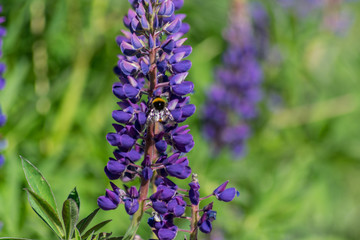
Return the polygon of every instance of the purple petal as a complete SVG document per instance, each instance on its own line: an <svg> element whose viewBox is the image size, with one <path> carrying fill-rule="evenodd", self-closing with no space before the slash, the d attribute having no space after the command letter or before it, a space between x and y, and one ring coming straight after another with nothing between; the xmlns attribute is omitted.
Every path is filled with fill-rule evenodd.
<svg viewBox="0 0 360 240"><path fill-rule="evenodd" d="M142 28L146 30L149 30L150 28L149 22L148 21L146 17L146 15L142 15L140 20Z"/></svg>
<svg viewBox="0 0 360 240"><path fill-rule="evenodd" d="M164 17L169 17L174 13L175 7L172 1L166 1L162 3L158 12L158 15Z"/></svg>
<svg viewBox="0 0 360 240"><path fill-rule="evenodd" d="M178 135L174 135L173 138L173 139L176 145L179 145L183 146L188 145L192 140L193 142L193 138L191 134L182 134Z"/></svg>
<svg viewBox="0 0 360 240"><path fill-rule="evenodd" d="M191 168L187 166L185 166L178 164L174 164L172 165L166 166L166 169L169 175L180 179L185 179L190 176L191 172Z"/></svg>
<svg viewBox="0 0 360 240"><path fill-rule="evenodd" d="M124 55L128 56L132 56L136 54L137 51L136 50L132 45L124 41L120 44L121 51L122 51Z"/></svg>
<svg viewBox="0 0 360 240"><path fill-rule="evenodd" d="M112 112L112 116L114 120L120 123L128 123L131 118L132 118L132 114L119 110L116 110Z"/></svg>
<svg viewBox="0 0 360 240"><path fill-rule="evenodd" d="M102 196L98 198L97 203L100 208L104 210L111 210L116 209L118 205L112 201L110 199L105 197L106 196Z"/></svg>
<svg viewBox="0 0 360 240"><path fill-rule="evenodd" d="M153 174L153 172L151 168L149 167L145 167L142 171L142 175L145 180L150 180L152 178Z"/></svg>
<svg viewBox="0 0 360 240"><path fill-rule="evenodd" d="M195 105L191 104L189 104L185 106L182 109L182 117L186 117L185 118L192 116L195 113L196 109Z"/></svg>
<svg viewBox="0 0 360 240"><path fill-rule="evenodd" d="M104 170L107 177L111 180L116 180L120 178L122 174L114 174L110 172L107 168L107 166L105 166Z"/></svg>
<svg viewBox="0 0 360 240"><path fill-rule="evenodd" d="M139 194L136 187L134 186L132 186L128 191L129 196L134 199L138 198L139 196Z"/></svg>
<svg viewBox="0 0 360 240"><path fill-rule="evenodd" d="M138 94L139 93L139 89L136 88L129 84L125 84L123 88L124 90L125 95L130 99L131 99L135 98Z"/></svg>
<svg viewBox="0 0 360 240"><path fill-rule="evenodd" d="M121 139L120 135L116 133L108 133L106 137L106 138L110 145L115 146L116 146L120 145Z"/></svg>
<svg viewBox="0 0 360 240"><path fill-rule="evenodd" d="M178 32L180 30L182 23L180 19L177 18L168 25L164 27L164 30L170 34L172 34Z"/></svg>
<svg viewBox="0 0 360 240"><path fill-rule="evenodd" d="M172 88L171 88L173 93L179 96L182 96L188 94L192 92L194 88L194 84L192 82L188 81L184 81L183 83L176 85L172 86Z"/></svg>
<svg viewBox="0 0 360 240"><path fill-rule="evenodd" d="M184 60L180 62L172 65L172 67L175 73L181 73L186 72L190 69L192 65L190 60Z"/></svg>
<svg viewBox="0 0 360 240"><path fill-rule="evenodd" d="M180 108L179 108L177 109L176 109L172 111L171 112L172 115L175 121L177 122L181 119L182 115L182 112Z"/></svg>
<svg viewBox="0 0 360 240"><path fill-rule="evenodd" d="M182 52L184 52L185 53L184 58L190 55L192 51L192 47L187 45L188 46L181 46L174 49L173 53L176 54Z"/></svg>
<svg viewBox="0 0 360 240"><path fill-rule="evenodd" d="M107 164L107 170L112 174L119 175L123 174L122 173L126 168L126 166L119 161L111 159L110 160Z"/></svg>
<svg viewBox="0 0 360 240"><path fill-rule="evenodd" d="M201 224L199 228L201 232L206 233L210 233L212 230L212 223L209 221L207 220L202 223Z"/></svg>
<svg viewBox="0 0 360 240"><path fill-rule="evenodd" d="M167 149L167 144L165 140L159 140L161 141L157 141L155 144L157 150L162 153L166 151Z"/></svg>
<svg viewBox="0 0 360 240"><path fill-rule="evenodd" d="M180 52L180 53L175 54L172 56L171 57L169 61L170 64L174 64L179 62L183 59L185 54L184 52Z"/></svg>
<svg viewBox="0 0 360 240"><path fill-rule="evenodd" d="M121 147L123 147L129 149L135 144L135 139L132 138L128 135L125 134L121 136Z"/></svg>
<svg viewBox="0 0 360 240"><path fill-rule="evenodd" d="M122 60L120 63L120 66L119 66L121 70L124 74L128 76L128 75L132 75L139 69L139 65L137 63L125 61L126 60Z"/></svg>
<svg viewBox="0 0 360 240"><path fill-rule="evenodd" d="M238 193L236 189L234 188L230 188L228 189L227 189L222 192L218 195L217 196L218 200L226 202L228 202L232 201L237 193Z"/></svg>
<svg viewBox="0 0 360 240"><path fill-rule="evenodd" d="M167 41L161 46L164 51L165 52L169 54L170 54L173 49L175 46L175 41L171 39Z"/></svg>
<svg viewBox="0 0 360 240"><path fill-rule="evenodd" d="M175 8L175 10L179 10L183 5L184 4L184 0L172 0L174 4Z"/></svg>
<svg viewBox="0 0 360 240"><path fill-rule="evenodd" d="M161 228L158 232L158 236L159 240L171 240L175 238L177 233L177 231L173 231L169 229L163 228Z"/></svg>
<svg viewBox="0 0 360 240"><path fill-rule="evenodd" d="M217 188L214 190L213 194L216 195L217 195L225 190L227 185L229 182L229 180L227 181L222 184Z"/></svg>
<svg viewBox="0 0 360 240"><path fill-rule="evenodd" d="M168 209L166 203L162 201L156 201L152 203L153 209L159 213L162 214L164 214L168 212Z"/></svg>
<svg viewBox="0 0 360 240"><path fill-rule="evenodd" d="M138 161L141 157L143 155L134 149L130 150L126 155L131 161L135 162Z"/></svg>
<svg viewBox="0 0 360 240"><path fill-rule="evenodd" d="M188 74L187 72L183 73L182 73L174 75L171 77L170 78L170 85L173 85L180 84L184 81Z"/></svg>
<svg viewBox="0 0 360 240"><path fill-rule="evenodd" d="M123 85L121 83L117 82L118 83L114 83L113 86L113 91L114 95L120 99L125 99L127 98L123 89Z"/></svg>
<svg viewBox="0 0 360 240"><path fill-rule="evenodd" d="M137 200L135 199L128 199L126 200L125 201L125 208L126 212L130 215L133 215L138 210L139 206L139 204Z"/></svg>

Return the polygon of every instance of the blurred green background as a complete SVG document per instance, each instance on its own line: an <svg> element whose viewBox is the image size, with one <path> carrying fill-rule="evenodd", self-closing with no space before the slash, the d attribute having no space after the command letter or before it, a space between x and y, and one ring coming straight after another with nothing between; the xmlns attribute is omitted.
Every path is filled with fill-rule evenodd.
<svg viewBox="0 0 360 240"><path fill-rule="evenodd" d="M196 143L194 150L188 154L193 171L199 174L202 196L206 195L227 179L241 191L241 196L229 204L216 202L215 207L218 212L212 239L227 239L258 240L360 240L360 80L360 4L356 1L342 2L341 7L350 17L350 24L339 33L325 26L326 9L315 10L305 16L299 16L292 11L282 9L275 1L263 1L269 15L270 48L268 56L262 63L265 72L264 97L259 118L253 122L254 133L249 142L246 156L241 160L236 160L225 150L215 159L209 150L209 146L202 137L200 115L205 92L213 81L213 68L220 64L221 54L227 46L221 34L227 26L229 0L191 0L186 2L181 12L188 14L186 21L193 27L187 36L194 49L190 59L194 63L188 78L195 83L196 90L191 100L199 110L188 122ZM18 155L26 157L39 168L51 184L59 205L76 185L82 201L81 218L97 207L96 200L110 184L102 170L113 150L105 139L106 133L112 130L111 112L118 107L110 89L117 78L112 71L120 51L114 40L123 28L122 18L129 8L128 0L7 0L1 1L7 21L5 25L8 31L3 46L7 85L0 95L0 103L8 118L6 126L1 130L9 144L5 152L6 162L0 170L0 220L3 225L0 236L13 236L37 239L54 239L54 236L30 208L23 188L27 186ZM105 229L119 236L125 232L131 220L121 207L114 211L100 213L96 220L114 219ZM149 238L150 231L145 221L139 231L145 240ZM186 186L186 181L178 181L179 185ZM282 100L274 102L274 95ZM179 232L178 239L183 239L183 234Z"/></svg>

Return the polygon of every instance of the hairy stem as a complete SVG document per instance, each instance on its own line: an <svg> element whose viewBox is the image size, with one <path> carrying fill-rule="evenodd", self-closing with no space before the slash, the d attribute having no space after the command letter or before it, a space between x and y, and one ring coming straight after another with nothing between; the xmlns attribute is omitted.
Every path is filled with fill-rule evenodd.
<svg viewBox="0 0 360 240"><path fill-rule="evenodd" d="M135 236L139 226L142 218L145 211L145 206L148 195L150 183L150 180L145 180L141 175L141 183L139 197L138 202L139 200L139 210L133 215L132 222L130 226L124 236L122 240L133 240ZM157 152L154 139L155 134L159 131L155 123L151 122L147 128L145 143L145 153L144 157L149 156L152 163L156 162L157 156ZM149 89L149 97L151 98L154 90L157 83L157 78L156 55L156 50L152 49L149 54L151 65L149 75L149 82L150 80Z"/></svg>
<svg viewBox="0 0 360 240"><path fill-rule="evenodd" d="M199 205L192 205L191 210L191 229L190 240L197 240L198 230L197 224L198 220L198 215Z"/></svg>

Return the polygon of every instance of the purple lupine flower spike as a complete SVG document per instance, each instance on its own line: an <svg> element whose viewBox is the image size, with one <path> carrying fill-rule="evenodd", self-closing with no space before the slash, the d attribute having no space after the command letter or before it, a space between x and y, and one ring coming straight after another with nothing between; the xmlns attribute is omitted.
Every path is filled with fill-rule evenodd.
<svg viewBox="0 0 360 240"><path fill-rule="evenodd" d="M0 62L0 91L1 89L2 91L5 86L5 80L3 76L4 72L5 72L6 66L4 63ZM0 25L0 58L1 58L3 53L2 50L3 42L3 38L6 34L6 30L4 27ZM3 127L5 124L7 119L5 114L3 114L1 107L0 105L0 127ZM1 133L0 135L0 151L2 151L6 146L6 141L3 139L2 138ZM3 155L1 153L0 155L0 168L4 163L5 159ZM5 21L5 17L1 16L0 17L0 24L4 23ZM0 14L2 11L2 7L0 4Z"/></svg>
<svg viewBox="0 0 360 240"><path fill-rule="evenodd" d="M230 148L236 157L244 155L246 142L252 133L248 122L257 116L257 105L263 96L260 87L262 80L262 70L258 62L258 57L264 55L265 51L267 32L265 27L260 24L266 22L265 10L258 4L253 6L252 12L244 1L235 0L230 15L230 25L225 35L225 37L229 45L223 56L223 66L217 69L215 73L216 81L213 87L209 89L203 112L203 121L204 123L203 132L206 138L213 143L216 154L224 147ZM262 35L255 38L254 34Z"/></svg>
<svg viewBox="0 0 360 240"><path fill-rule="evenodd" d="M145 210L152 209L152 215L148 220L148 224L159 240L170 240L175 238L179 230L175 223L186 215L186 208L190 206L192 214L190 239L196 239L198 229L205 229L205 225L214 220L214 211L208 210L205 216L204 224L199 224L200 217L198 212L200 203L203 199L216 196L221 201L232 201L232 190L224 189L218 195L213 194L201 199L199 190L200 186L194 174L189 190L180 189L170 178L187 179L192 173L186 153L192 150L195 144L188 125L180 125L195 113L195 106L191 104L189 95L194 91L194 83L185 80L192 63L187 58L193 49L185 44L186 39L182 37L189 29L189 25L184 23L185 15L174 13L184 5L184 0L129 0L132 7L122 21L129 31L122 31L123 35L116 38L122 54L118 56L118 62L114 70L120 80L113 85L112 92L119 100L118 104L120 108L112 112L112 116L115 121L114 125L114 132L108 133L106 138L110 145L116 148L104 169L105 173L110 180L121 180L130 186L124 185L124 191L111 182L112 190L107 189L105 195L98 198L98 206L104 210L112 210L123 204L128 215L133 215L131 225L122 239L129 240L134 238ZM136 178L140 178L140 188L131 182ZM151 184L153 192L148 193Z"/></svg>

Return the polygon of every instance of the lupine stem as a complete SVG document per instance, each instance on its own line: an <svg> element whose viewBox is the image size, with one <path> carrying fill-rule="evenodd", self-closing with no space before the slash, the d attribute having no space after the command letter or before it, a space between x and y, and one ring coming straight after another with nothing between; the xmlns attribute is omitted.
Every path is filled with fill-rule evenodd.
<svg viewBox="0 0 360 240"><path fill-rule="evenodd" d="M135 236L145 210L144 205L145 207L145 202L148 198L148 193L150 184L150 180L146 180L141 175L141 183L139 195L139 208L137 212L133 216L131 225L128 229L123 238L123 240L132 240ZM147 129L145 148L145 157L149 156L152 163L156 162L157 156L157 151L155 145L154 137L157 131L159 131L154 122L151 122ZM149 56L151 65L149 76L150 78L149 96L152 96L154 90L157 83L157 79L156 56L156 50L152 49Z"/></svg>
<svg viewBox="0 0 360 240"><path fill-rule="evenodd" d="M213 194L211 194L209 195L199 199L200 201L204 200L213 196Z"/></svg>
<svg viewBox="0 0 360 240"><path fill-rule="evenodd" d="M197 224L198 222L198 215L199 205L192 205L191 212L192 216L191 217L191 229L190 240L197 240L198 230Z"/></svg>

